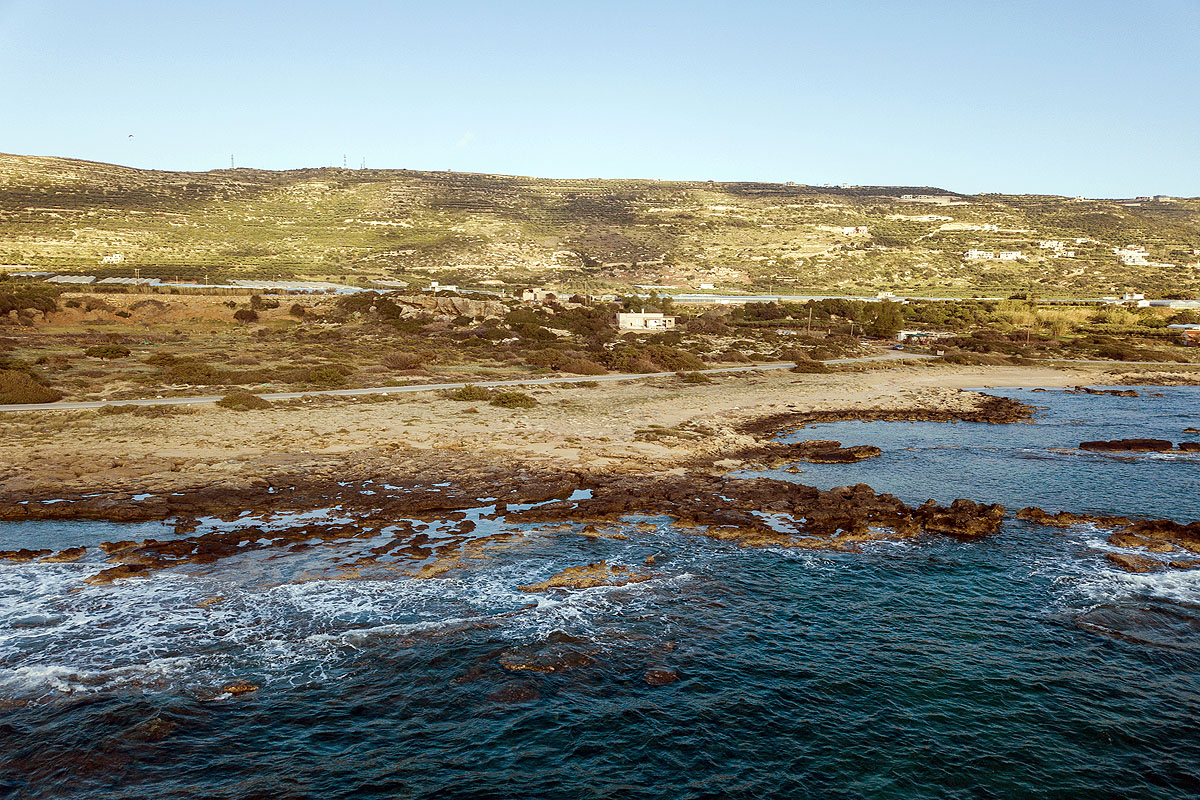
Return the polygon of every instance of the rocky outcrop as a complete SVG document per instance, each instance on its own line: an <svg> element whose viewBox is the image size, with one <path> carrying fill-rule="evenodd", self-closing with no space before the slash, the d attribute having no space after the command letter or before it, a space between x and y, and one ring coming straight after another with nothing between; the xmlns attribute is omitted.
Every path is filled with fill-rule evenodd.
<svg viewBox="0 0 1200 800"><path fill-rule="evenodd" d="M1145 573L1163 570L1166 565L1156 559L1135 555L1112 553L1107 553L1105 557L1110 562L1125 571L1136 573Z"/></svg>
<svg viewBox="0 0 1200 800"><path fill-rule="evenodd" d="M811 440L794 443L769 442L722 454L730 460L743 462L746 466L756 469L770 469L797 462L822 463L853 463L880 456L882 452L879 447L868 445L860 445L844 448L838 440Z"/></svg>
<svg viewBox="0 0 1200 800"><path fill-rule="evenodd" d="M636 573L627 567L616 565L610 566L605 561L578 567L569 567L542 582L518 587L523 592L540 592L555 588L572 589L584 589L602 586L620 586L651 579L653 574Z"/></svg>
<svg viewBox="0 0 1200 800"><path fill-rule="evenodd" d="M1062 528L1083 524L1089 524L1112 531L1106 540L1111 546L1127 549L1139 549L1156 554L1185 552L1200 553L1200 520L1185 524L1163 519L1151 520L1134 520L1118 516L1097 516L1064 512L1052 514L1035 507L1028 507L1015 512L1018 518L1049 526ZM1149 571L1153 562L1153 569L1191 569L1192 560L1178 560L1164 561L1143 556L1129 556L1125 554L1108 554L1109 560L1125 569L1138 572Z"/></svg>
<svg viewBox="0 0 1200 800"><path fill-rule="evenodd" d="M24 563L39 559L50 555L54 551L47 549L34 550L26 548L22 548L17 550L8 550L0 551L0 559L18 563Z"/></svg>
<svg viewBox="0 0 1200 800"><path fill-rule="evenodd" d="M771 435L813 424L839 421L980 422L995 424L1007 424L1031 419L1035 409L1015 399L978 394L974 402L957 409L916 407L904 408L855 408L784 412L765 416L742 423L738 428L739 432L756 436Z"/></svg>
<svg viewBox="0 0 1200 800"><path fill-rule="evenodd" d="M1106 452L1167 452L1177 448L1169 440L1158 439L1122 439L1118 440L1080 442L1079 448L1083 450ZM1180 442L1177 449L1181 452L1200 452L1200 442Z"/></svg>
<svg viewBox="0 0 1200 800"><path fill-rule="evenodd" d="M492 317L502 318L509 310L502 302L461 297L426 294L412 296L388 294L387 298L400 307L405 316L415 316L427 313L437 314L454 317L467 316L477 319L484 319Z"/></svg>
<svg viewBox="0 0 1200 800"><path fill-rule="evenodd" d="M1161 452L1173 449L1173 443L1167 440L1157 439L1121 439L1117 440L1080 442L1079 448L1083 450L1113 452Z"/></svg>
<svg viewBox="0 0 1200 800"><path fill-rule="evenodd" d="M1078 394L1102 395L1126 397L1139 397L1139 393L1134 390L1096 389L1084 386L1075 386L1074 388L1065 390L1065 393Z"/></svg>

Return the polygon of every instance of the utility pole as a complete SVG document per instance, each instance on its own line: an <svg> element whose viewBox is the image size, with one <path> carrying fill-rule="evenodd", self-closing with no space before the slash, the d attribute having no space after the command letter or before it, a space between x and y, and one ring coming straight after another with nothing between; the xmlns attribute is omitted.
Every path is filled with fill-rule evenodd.
<svg viewBox="0 0 1200 800"><path fill-rule="evenodd" d="M809 309L807 328L807 333L811 335L811 330L812 316L813 310L811 305Z"/></svg>
<svg viewBox="0 0 1200 800"><path fill-rule="evenodd" d="M230 159L230 168L231 170L235 169L235 165L234 154L231 154Z"/></svg>
<svg viewBox="0 0 1200 800"><path fill-rule="evenodd" d="M347 157L345 153L343 156L343 170L347 169Z"/></svg>

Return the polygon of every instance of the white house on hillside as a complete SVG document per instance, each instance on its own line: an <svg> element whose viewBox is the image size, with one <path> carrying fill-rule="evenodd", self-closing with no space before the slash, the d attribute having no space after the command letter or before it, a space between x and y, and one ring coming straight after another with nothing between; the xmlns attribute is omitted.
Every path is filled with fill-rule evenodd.
<svg viewBox="0 0 1200 800"><path fill-rule="evenodd" d="M619 313L617 317L618 329L623 330L666 330L675 328L676 316L667 316L660 312L641 312L639 313Z"/></svg>

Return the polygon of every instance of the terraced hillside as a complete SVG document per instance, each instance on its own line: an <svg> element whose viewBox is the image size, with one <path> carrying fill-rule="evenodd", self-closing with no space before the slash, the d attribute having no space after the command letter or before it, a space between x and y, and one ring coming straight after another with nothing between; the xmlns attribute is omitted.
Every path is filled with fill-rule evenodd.
<svg viewBox="0 0 1200 800"><path fill-rule="evenodd" d="M718 289L965 294L1033 289L1042 293L1083 294L1131 289L1161 293L1200 291L1200 199L1084 200L1040 196L962 195L930 187L818 187L784 184L545 179L445 172L321 169L276 172L245 169L192 173L149 171L67 159L0 155L0 264L89 274L214 280L232 278L434 279L462 284L547 282L575 290L657 283L687 289L713 283ZM1122 260L1112 249L1128 245L1145 249Z"/></svg>

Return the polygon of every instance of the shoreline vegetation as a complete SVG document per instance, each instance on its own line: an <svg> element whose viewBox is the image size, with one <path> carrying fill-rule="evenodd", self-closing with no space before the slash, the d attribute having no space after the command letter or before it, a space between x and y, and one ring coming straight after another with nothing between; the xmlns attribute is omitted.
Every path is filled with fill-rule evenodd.
<svg viewBox="0 0 1200 800"><path fill-rule="evenodd" d="M569 535L620 536L615 523L628 517L666 516L680 527L745 546L849 550L880 539L943 536L970 541L994 533L1009 514L1003 507L960 500L911 506L861 485L822 491L790 481L738 476L738 470L867 459L880 455L870 443L811 440L786 445L775 437L813 423L840 420L899 420L1009 424L1031 420L1036 408L965 387L1028 386L1071 388L1113 382L1103 368L983 367L904 365L886 371L819 375L776 372L729 374L700 385L676 379L538 388L529 403L501 404L427 396L281 405L259 410L177 409L165 416L79 412L10 415L0 453L0 520L90 520L167 523L175 528L171 539L109 542L61 551L16 550L0 553L8 561L102 559L104 568L86 580L101 583L174 567L204 565L257 548L294 552L322 544L390 537L328 578L433 577L487 558L487 549L521 539L524 525L567 525ZM1112 528L1111 540L1155 554L1172 553L1168 562L1141 556L1109 561L1133 571L1200 567L1200 523L1114 519L1082 521ZM1016 516L1033 520L1073 520L1072 515L1025 508ZM338 522L298 521L292 515L336 508ZM594 585L606 570L590 564L581 573ZM429 523L448 522L450 530L431 538ZM613 580L637 579L621 572Z"/></svg>

